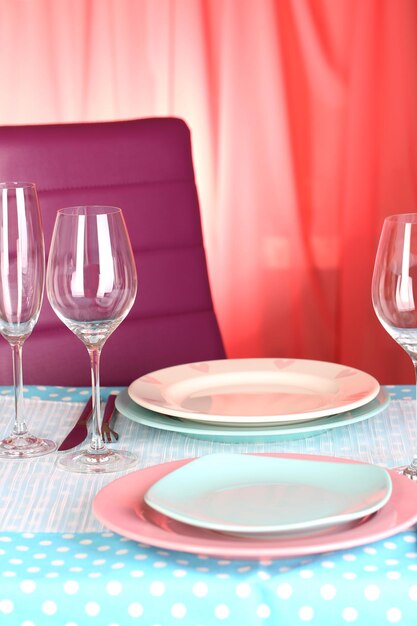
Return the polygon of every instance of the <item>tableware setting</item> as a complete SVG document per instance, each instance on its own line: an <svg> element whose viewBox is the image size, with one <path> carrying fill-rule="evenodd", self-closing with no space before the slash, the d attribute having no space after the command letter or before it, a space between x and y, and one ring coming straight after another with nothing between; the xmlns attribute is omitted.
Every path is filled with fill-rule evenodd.
<svg viewBox="0 0 417 626"><path fill-rule="evenodd" d="M417 213L390 215L384 221L376 256L372 281L372 300L375 312L382 326L410 357L417 377L417 226ZM411 479L417 481L417 451L408 466L397 469ZM415 406L415 418L417 421L417 396Z"/></svg>
<svg viewBox="0 0 417 626"><path fill-rule="evenodd" d="M372 376L354 368L327 362L298 359L275 359L257 358L253 359L229 359L187 364L162 369L142 377L130 384L128 392L131 399L148 409L188 420L227 425L248 425L283 424L319 418L356 408L374 399L380 390L380 385Z"/></svg>
<svg viewBox="0 0 417 626"><path fill-rule="evenodd" d="M0 458L19 459L27 459L44 455L56 450L55 442L31 434L28 430L24 413L23 390L22 348L37 322L43 298L45 267L45 255L42 222L36 187L35 183L17 182L0 182L0 333L10 345L12 352L15 411L14 427L12 433L0 442Z"/></svg>
<svg viewBox="0 0 417 626"><path fill-rule="evenodd" d="M238 455L230 455L236 459L218 457L207 464L215 463L219 477L209 478L210 488L206 491L204 480L192 481L183 498L192 506L185 511L179 494L175 489L167 499L169 511L161 512L156 495L168 485L184 488L180 472L185 472L188 464L190 468L185 475L189 477L199 462L202 469L208 460L186 459L160 464L133 472L108 484L99 491L93 502L93 513L107 528L125 537L160 548L177 550L198 554L237 559L288 558L354 547L388 537L408 528L417 522L417 510L415 506L416 485L397 472L340 458L312 455L253 455L248 465L242 464L251 471L243 475L246 481L231 478L235 460L239 472L243 469ZM257 478L268 489L263 467L254 471L257 461L264 458L279 462L273 473L275 495L280 494L271 505L270 498L256 499L257 510L251 508L251 500L244 496L249 492L255 494ZM298 495L292 504L288 502L291 474L289 462L294 462ZM310 506L321 488L326 492L326 497ZM344 480L333 482L329 475L333 468ZM363 485L351 480L355 473L366 478ZM249 517L250 523L242 528L239 520ZM231 506L227 503L230 490L235 491ZM201 510L193 505L204 502ZM346 471L340 468L343 464L347 465ZM275 517L271 525L271 511ZM304 492L304 499L299 497Z"/></svg>
<svg viewBox="0 0 417 626"><path fill-rule="evenodd" d="M158 481L148 489L144 497L145 503L157 511L175 520L195 526L234 534L260 536L313 531L364 518L381 508L389 499L392 489L391 479L387 471L378 466L363 464L313 462L302 459L219 453L206 455L186 464Z"/></svg>
<svg viewBox="0 0 417 626"><path fill-rule="evenodd" d="M332 363L310 360L260 358L256 359L231 359L179 365L149 373L132 382L129 387L118 395L115 405L121 414L138 423L154 428L178 432L188 436L227 442L254 441L269 441L307 437L322 433L327 430L355 423L369 418L385 409L389 402L389 395L372 376L356 369Z"/></svg>
<svg viewBox="0 0 417 626"><path fill-rule="evenodd" d="M58 466L69 471L88 473L103 473L123 470L137 463L137 456L128 451L107 449L102 436L102 421L100 401L99 366L102 348L108 338L124 319L130 310L136 297L137 281L135 262L122 212L119 208L104 206L78 206L59 210L55 222L48 262L46 286L48 298L53 309L61 320L85 345L90 357L92 388L92 430L90 443L87 448L62 455L57 459Z"/></svg>
<svg viewBox="0 0 417 626"><path fill-rule="evenodd" d="M131 400L127 390L121 391L116 399L116 409L124 416L132 421L150 428L174 432L189 437L227 443L237 443L246 442L250 443L282 441L305 438L320 435L329 430L357 423L368 419L380 413L388 407L390 400L388 392L382 387L375 399L359 408L327 417L298 423L294 422L288 425L226 426L214 423L210 424L197 421L184 420L148 410Z"/></svg>

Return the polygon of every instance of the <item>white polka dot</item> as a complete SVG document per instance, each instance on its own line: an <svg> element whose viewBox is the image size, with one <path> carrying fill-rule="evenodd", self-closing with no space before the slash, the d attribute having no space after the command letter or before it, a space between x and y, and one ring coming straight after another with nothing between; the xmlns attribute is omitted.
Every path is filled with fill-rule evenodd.
<svg viewBox="0 0 417 626"><path fill-rule="evenodd" d="M335 567L335 563L331 561L323 561L321 564L321 566L327 569L331 569Z"/></svg>
<svg viewBox="0 0 417 626"><path fill-rule="evenodd" d="M33 593L36 589L36 583L32 580L23 580L20 585L20 588L23 593Z"/></svg>
<svg viewBox="0 0 417 626"><path fill-rule="evenodd" d="M387 620L391 623L398 623L402 618L402 613L400 609L398 608L393 608L395 607L388 609L388 610L386 614Z"/></svg>
<svg viewBox="0 0 417 626"><path fill-rule="evenodd" d="M118 595L122 592L123 588L121 583L117 581L109 581L106 586L106 590L109 595L114 596Z"/></svg>
<svg viewBox="0 0 417 626"><path fill-rule="evenodd" d="M200 598L205 597L208 593L208 586L206 583L202 582L198 582L193 585L192 590L192 591L195 596Z"/></svg>
<svg viewBox="0 0 417 626"><path fill-rule="evenodd" d="M16 550L21 551L28 551L29 549L29 547L24 545L18 545L20 546L16 546Z"/></svg>
<svg viewBox="0 0 417 626"><path fill-rule="evenodd" d="M356 609L352 607L347 607L342 611L342 616L345 621L350 623L356 621L357 617L358 617L358 613Z"/></svg>
<svg viewBox="0 0 417 626"><path fill-rule="evenodd" d="M378 567L374 565L366 565L363 569L368 572L374 572L378 571Z"/></svg>
<svg viewBox="0 0 417 626"><path fill-rule="evenodd" d="M259 618L264 619L268 618L270 616L271 612L271 611L269 606L265 604L262 604L258 606L256 613Z"/></svg>
<svg viewBox="0 0 417 626"><path fill-rule="evenodd" d="M63 588L65 593L69 595L73 595L77 593L79 589L79 583L73 580L69 580L64 583Z"/></svg>
<svg viewBox="0 0 417 626"><path fill-rule="evenodd" d="M388 565L397 565L398 563L398 559L386 559L385 562Z"/></svg>
<svg viewBox="0 0 417 626"><path fill-rule="evenodd" d="M397 547L396 543L392 542L384 542L384 544L383 544L386 549L393 550L397 548Z"/></svg>
<svg viewBox="0 0 417 626"><path fill-rule="evenodd" d="M304 579L309 579L313 577L314 575L314 571L312 570L304 569L299 572L299 576Z"/></svg>
<svg viewBox="0 0 417 626"><path fill-rule="evenodd" d="M27 570L28 573L36 573L40 571L40 568L39 567L35 567L31 566L33 567L28 567Z"/></svg>
<svg viewBox="0 0 417 626"><path fill-rule="evenodd" d="M22 625L20 626L35 626L34 622L26 620L20 624Z"/></svg>
<svg viewBox="0 0 417 626"><path fill-rule="evenodd" d="M55 602L51 600L50 600L43 602L42 607L41 606L42 612L46 615L54 615L57 611L57 606Z"/></svg>
<svg viewBox="0 0 417 626"><path fill-rule="evenodd" d="M173 576L179 578L185 577L187 575L187 571L186 570L182 570L179 569L175 570L172 573Z"/></svg>
<svg viewBox="0 0 417 626"><path fill-rule="evenodd" d="M230 610L228 606L224 604L220 604L215 607L214 613L217 619L221 619L220 620L228 618L230 614Z"/></svg>
<svg viewBox="0 0 417 626"><path fill-rule="evenodd" d="M304 621L310 621L312 620L314 616L314 612L312 607L308 606L304 606L302 607L301 607L298 613L301 620Z"/></svg>
<svg viewBox="0 0 417 626"><path fill-rule="evenodd" d="M93 601L91 601L86 604L84 608L85 612L87 615L92 617L96 616L100 613L101 609L100 605L97 603Z"/></svg>
<svg viewBox="0 0 417 626"><path fill-rule="evenodd" d="M321 597L326 600L330 600L333 599L336 595L336 589L334 585L330 584L326 584L321 587L320 592Z"/></svg>
<svg viewBox="0 0 417 626"><path fill-rule="evenodd" d="M290 598L293 594L293 590L292 586L288 583L283 583L279 585L278 586L276 592L278 597L285 600Z"/></svg>
<svg viewBox="0 0 417 626"><path fill-rule="evenodd" d="M126 549L120 549L115 552L116 555L123 555L128 554L129 551Z"/></svg>
<svg viewBox="0 0 417 626"><path fill-rule="evenodd" d="M111 548L107 545L100 545L102 546L98 546L97 550L100 551L107 551Z"/></svg>
<svg viewBox="0 0 417 626"><path fill-rule="evenodd" d="M187 610L184 604L180 603L175 603L171 608L171 613L173 617L178 618L182 618L186 616Z"/></svg>
<svg viewBox="0 0 417 626"><path fill-rule="evenodd" d="M401 576L400 572L394 571L390 571L392 572L387 572L386 577L391 580L398 580Z"/></svg>
<svg viewBox="0 0 417 626"><path fill-rule="evenodd" d="M130 573L131 576L135 578L142 577L144 574L145 573L141 570L132 570Z"/></svg>
<svg viewBox="0 0 417 626"><path fill-rule="evenodd" d="M167 563L162 561L157 561L152 565L156 568L162 568L166 567Z"/></svg>
<svg viewBox="0 0 417 626"><path fill-rule="evenodd" d="M125 567L125 564L121 562L119 562L111 565L111 569L115 569L116 570L121 569Z"/></svg>
<svg viewBox="0 0 417 626"><path fill-rule="evenodd" d="M272 577L271 576L268 572L263 571L259 571L257 574L258 578L261 580L268 580Z"/></svg>
<svg viewBox="0 0 417 626"><path fill-rule="evenodd" d="M365 547L363 550L366 554L375 555L377 552L376 548L372 547Z"/></svg>
<svg viewBox="0 0 417 626"><path fill-rule="evenodd" d="M50 572L45 575L47 579L48 578L51 579L59 577L59 573L55 572Z"/></svg>
<svg viewBox="0 0 417 626"><path fill-rule="evenodd" d="M14 609L14 605L12 601L5 599L0 601L0 613L8 614L12 613Z"/></svg>
<svg viewBox="0 0 417 626"><path fill-rule="evenodd" d="M410 599L413 601L417 601L417 585L412 585L409 589L409 590L408 594Z"/></svg>
<svg viewBox="0 0 417 626"><path fill-rule="evenodd" d="M84 540L80 540L79 543L81 545L90 545L92 544L92 540L90 539L82 539Z"/></svg>
<svg viewBox="0 0 417 626"><path fill-rule="evenodd" d="M37 553L33 555L33 558L36 559L42 559L46 558L46 554L44 553Z"/></svg>
<svg viewBox="0 0 417 626"><path fill-rule="evenodd" d="M402 539L406 542L411 543L415 543L417 542L417 538L413 535L407 535Z"/></svg>
<svg viewBox="0 0 417 626"><path fill-rule="evenodd" d="M128 612L130 616L136 618L136 617L140 617L143 615L144 609L143 611L143 607L140 603L136 602L132 602L128 607Z"/></svg>
<svg viewBox="0 0 417 626"><path fill-rule="evenodd" d="M164 583L160 581L155 581L151 583L150 588L150 592L152 596L158 597L162 596L165 592L166 591L166 587Z"/></svg>
<svg viewBox="0 0 417 626"><path fill-rule="evenodd" d="M370 601L375 601L379 599L381 592L380 588L376 585L374 584L370 584L365 587L364 592L365 598Z"/></svg>
<svg viewBox="0 0 417 626"><path fill-rule="evenodd" d="M85 553L78 553L74 555L74 558L79 559L84 559L88 557L89 556Z"/></svg>
<svg viewBox="0 0 417 626"><path fill-rule="evenodd" d="M346 572L342 574L343 578L344 578L347 580L353 580L357 578L357 574L354 572Z"/></svg>
<svg viewBox="0 0 417 626"><path fill-rule="evenodd" d="M20 559L14 558L10 558L12 559L9 559L9 563L15 565L20 565L24 562Z"/></svg>
<svg viewBox="0 0 417 626"><path fill-rule="evenodd" d="M247 583L243 582L238 584L235 589L236 593L237 596L241 598L245 598L249 597L252 591L251 586Z"/></svg>
<svg viewBox="0 0 417 626"><path fill-rule="evenodd" d="M39 540L39 545L45 546L49 546L52 545L52 541L48 540L41 540L40 542Z"/></svg>

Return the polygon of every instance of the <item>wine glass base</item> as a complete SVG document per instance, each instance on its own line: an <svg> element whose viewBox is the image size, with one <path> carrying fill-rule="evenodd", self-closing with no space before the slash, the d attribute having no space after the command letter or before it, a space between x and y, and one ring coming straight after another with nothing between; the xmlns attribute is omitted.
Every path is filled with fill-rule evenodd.
<svg viewBox="0 0 417 626"><path fill-rule="evenodd" d="M94 452L89 449L83 449L60 456L57 461L57 466L68 471L80 473L106 473L122 471L131 467L137 463L138 457L126 451L115 451L107 449L102 452Z"/></svg>
<svg viewBox="0 0 417 626"><path fill-rule="evenodd" d="M402 467L398 467L394 468L397 472L414 481L417 481L417 469L408 466L404 466Z"/></svg>
<svg viewBox="0 0 417 626"><path fill-rule="evenodd" d="M24 435L11 435L0 442L0 458L15 459L28 459L48 454L56 450L56 443L50 440L39 438L26 432Z"/></svg>

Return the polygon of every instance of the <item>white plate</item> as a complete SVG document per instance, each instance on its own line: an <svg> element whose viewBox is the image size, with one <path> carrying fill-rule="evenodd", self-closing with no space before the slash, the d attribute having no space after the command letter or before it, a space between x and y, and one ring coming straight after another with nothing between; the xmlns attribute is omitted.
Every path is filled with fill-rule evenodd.
<svg viewBox="0 0 417 626"><path fill-rule="evenodd" d="M384 410L389 404L389 393L382 387L379 393L375 399L368 403L351 411L310 421L296 422L288 425L244 426L223 426L215 423L207 424L191 421L182 420L151 411L137 404L130 399L127 390L123 390L116 398L116 408L123 415L133 421L152 428L176 432L194 438L232 443L249 442L269 442L304 438L319 435L328 430L350 425L368 419Z"/></svg>
<svg viewBox="0 0 417 626"><path fill-rule="evenodd" d="M392 489L390 476L386 470L375 465L320 462L307 460L218 453L204 456L168 474L151 486L145 494L145 502L159 512L181 522L203 528L236 534L269 534L311 531L360 519L377 511L388 501Z"/></svg>
<svg viewBox="0 0 417 626"><path fill-rule="evenodd" d="M193 421L241 426L245 425L280 424L310 420L350 410L365 404L375 398L381 388L377 380L368 374L356 369L336 364L318 361L282 359L231 359L188 364L162 369L137 379L128 388L129 395L133 401L151 410Z"/></svg>

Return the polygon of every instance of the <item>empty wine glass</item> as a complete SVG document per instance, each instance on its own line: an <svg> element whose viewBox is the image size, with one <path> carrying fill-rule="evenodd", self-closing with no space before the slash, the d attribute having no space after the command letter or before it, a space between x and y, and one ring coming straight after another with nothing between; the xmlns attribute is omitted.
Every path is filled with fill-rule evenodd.
<svg viewBox="0 0 417 626"><path fill-rule="evenodd" d="M15 408L15 421L12 433L0 442L0 458L28 458L40 456L55 450L56 446L54 442L30 434L25 423L23 399L22 356L22 346L31 333L38 319L43 296L45 269L45 259L42 223L35 184L22 182L1 182L0 187L0 332L10 345L12 350Z"/></svg>
<svg viewBox="0 0 417 626"><path fill-rule="evenodd" d="M78 206L59 210L55 222L47 270L47 294L53 310L62 321L85 345L90 356L93 406L93 429L89 447L66 454L58 459L58 466L72 471L89 473L108 472L123 470L136 462L136 457L128 452L107 449L101 435L102 418L100 404L99 364L101 351L106 340L125 318L132 306L136 296L137 280L135 263L122 212L119 208L102 206Z"/></svg>
<svg viewBox="0 0 417 626"><path fill-rule="evenodd" d="M391 215L385 219L383 226L376 257L372 282L372 295L373 305L378 318L384 328L406 352L411 357L417 377L417 213ZM400 472L413 480L417 480L417 452L408 467L398 468Z"/></svg>

